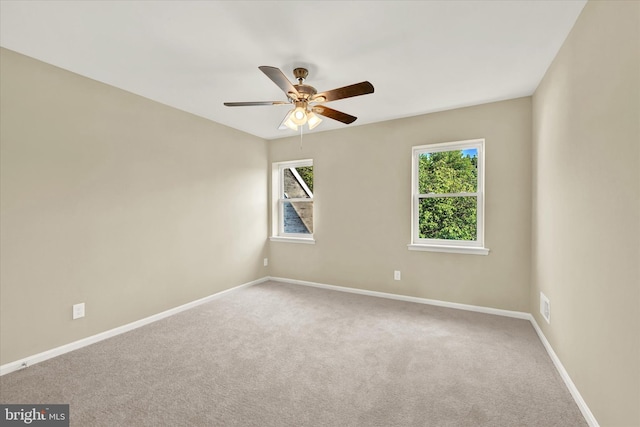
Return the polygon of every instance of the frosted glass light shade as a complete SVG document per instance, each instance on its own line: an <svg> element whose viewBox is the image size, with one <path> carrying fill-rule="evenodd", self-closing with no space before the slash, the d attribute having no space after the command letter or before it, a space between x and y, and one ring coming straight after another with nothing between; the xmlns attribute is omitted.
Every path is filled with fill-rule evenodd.
<svg viewBox="0 0 640 427"><path fill-rule="evenodd" d="M319 125L322 121L315 113L311 112L307 113L307 122L310 130L314 129L315 127Z"/></svg>
<svg viewBox="0 0 640 427"><path fill-rule="evenodd" d="M294 109L292 114L290 118L296 125L304 125L307 121L307 113L305 108L299 106Z"/></svg>
<svg viewBox="0 0 640 427"><path fill-rule="evenodd" d="M290 110L285 117L281 123L279 127L280 130L288 128L295 131L299 128L298 127L291 119L292 114L295 110Z"/></svg>

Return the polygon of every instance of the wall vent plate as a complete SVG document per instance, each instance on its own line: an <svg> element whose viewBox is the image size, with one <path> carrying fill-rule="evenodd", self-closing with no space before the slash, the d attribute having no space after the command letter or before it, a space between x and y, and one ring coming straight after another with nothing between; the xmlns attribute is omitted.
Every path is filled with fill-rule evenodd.
<svg viewBox="0 0 640 427"><path fill-rule="evenodd" d="M550 323L550 302L547 296L540 292L540 312L543 317L546 321L548 323Z"/></svg>

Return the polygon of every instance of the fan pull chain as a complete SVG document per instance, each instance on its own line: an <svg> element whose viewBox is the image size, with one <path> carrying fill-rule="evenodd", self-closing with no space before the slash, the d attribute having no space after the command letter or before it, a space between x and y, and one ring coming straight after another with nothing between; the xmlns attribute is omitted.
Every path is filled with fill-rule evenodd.
<svg viewBox="0 0 640 427"><path fill-rule="evenodd" d="M303 127L301 124L300 129L300 149L301 151L303 147L302 146L303 130L304 125Z"/></svg>

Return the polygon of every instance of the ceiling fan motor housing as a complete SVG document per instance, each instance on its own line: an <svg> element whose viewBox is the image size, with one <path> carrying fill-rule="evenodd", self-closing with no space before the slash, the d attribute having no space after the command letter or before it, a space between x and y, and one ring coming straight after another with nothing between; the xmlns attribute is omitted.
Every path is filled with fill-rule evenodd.
<svg viewBox="0 0 640 427"><path fill-rule="evenodd" d="M314 87L302 83L307 78L308 74L308 70L305 68L294 68L293 73L294 77L298 80L299 84L293 85L296 89L300 95L298 99L292 98L294 101L299 100L308 100L318 92Z"/></svg>
<svg viewBox="0 0 640 427"><path fill-rule="evenodd" d="M309 85L301 84L297 85L294 85L294 86L300 95L300 99L308 100L311 97L317 93L317 90L313 87Z"/></svg>

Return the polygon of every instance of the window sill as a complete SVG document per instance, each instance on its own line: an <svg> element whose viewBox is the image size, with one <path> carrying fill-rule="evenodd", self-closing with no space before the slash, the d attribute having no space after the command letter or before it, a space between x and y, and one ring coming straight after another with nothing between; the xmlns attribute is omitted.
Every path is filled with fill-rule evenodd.
<svg viewBox="0 0 640 427"><path fill-rule="evenodd" d="M409 244L407 249L414 251L428 251L433 252L456 253L464 254L483 255L488 255L490 250L488 248L480 247L452 246L436 245L414 244Z"/></svg>
<svg viewBox="0 0 640 427"><path fill-rule="evenodd" d="M276 236L271 236L269 241L280 242L296 243L301 244L315 244L315 241L312 237L310 238L288 237Z"/></svg>

